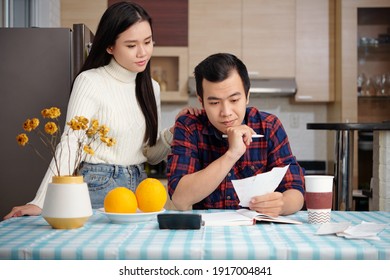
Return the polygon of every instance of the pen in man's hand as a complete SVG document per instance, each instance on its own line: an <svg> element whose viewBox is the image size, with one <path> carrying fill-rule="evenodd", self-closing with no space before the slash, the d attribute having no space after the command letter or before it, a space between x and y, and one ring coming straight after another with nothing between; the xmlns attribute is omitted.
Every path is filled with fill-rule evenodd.
<svg viewBox="0 0 390 280"><path fill-rule="evenodd" d="M264 135L258 134L254 134L250 136L253 138L260 138L264 137ZM222 138L228 138L228 135L224 134L223 133Z"/></svg>

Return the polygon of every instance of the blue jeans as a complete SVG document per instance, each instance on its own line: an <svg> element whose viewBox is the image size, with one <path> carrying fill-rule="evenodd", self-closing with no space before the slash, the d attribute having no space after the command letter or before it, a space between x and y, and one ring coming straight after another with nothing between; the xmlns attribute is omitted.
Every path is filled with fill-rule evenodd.
<svg viewBox="0 0 390 280"><path fill-rule="evenodd" d="M125 166L106 164L93 164L84 162L80 170L79 174L83 176L88 186L91 201L93 209L104 208L104 198L109 191L119 186L125 187L134 191L140 182L147 177L146 173L142 165L137 165Z"/></svg>

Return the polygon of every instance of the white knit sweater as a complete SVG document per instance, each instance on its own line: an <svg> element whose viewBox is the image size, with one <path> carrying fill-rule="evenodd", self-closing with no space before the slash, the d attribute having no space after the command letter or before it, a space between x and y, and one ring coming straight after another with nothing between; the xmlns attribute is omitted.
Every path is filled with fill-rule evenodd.
<svg viewBox="0 0 390 280"><path fill-rule="evenodd" d="M113 58L109 65L83 72L75 80L68 107L66 122L76 116L83 116L90 120L97 119L101 125L106 125L110 130L108 136L116 139L116 144L110 148L100 144L93 157L87 157L87 161L91 163L104 163L120 165L132 165L147 162L155 165L165 158L170 150L170 144L172 140L172 135L167 128L161 131L158 138L157 144L153 147L146 146L143 142L145 130L145 120L135 94L135 80L137 73L131 72L119 65ZM53 160L38 190L35 199L29 203L34 204L42 208L48 184L53 176L54 163ZM158 110L158 127L160 131L161 122L160 90L157 82L153 80L153 84ZM68 154L62 154L60 163L62 175L69 175ZM61 142L63 149L63 153L69 151L67 139L63 137ZM74 154L75 145L72 146L70 154ZM70 138L71 142L75 143L75 139Z"/></svg>

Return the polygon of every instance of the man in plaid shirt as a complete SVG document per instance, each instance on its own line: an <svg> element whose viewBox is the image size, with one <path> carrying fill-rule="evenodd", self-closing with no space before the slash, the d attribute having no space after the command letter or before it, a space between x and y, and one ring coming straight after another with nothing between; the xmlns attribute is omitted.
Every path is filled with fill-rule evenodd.
<svg viewBox="0 0 390 280"><path fill-rule="evenodd" d="M281 183L274 192L252 198L249 205L250 209L273 216L288 215L300 210L304 202L304 172L297 162L291 151L287 135L279 119L274 115L259 111L255 108L247 106L249 99L250 82L247 70L243 62L233 55L224 53L210 55L195 68L196 86L198 97L204 109L200 115L185 115L177 118L172 145L172 152L168 157L168 188L172 201L176 208L180 210L195 209L239 209L239 200L232 184L231 180L245 178L269 171L273 168L290 165ZM252 134L262 134L263 138L252 138Z"/></svg>

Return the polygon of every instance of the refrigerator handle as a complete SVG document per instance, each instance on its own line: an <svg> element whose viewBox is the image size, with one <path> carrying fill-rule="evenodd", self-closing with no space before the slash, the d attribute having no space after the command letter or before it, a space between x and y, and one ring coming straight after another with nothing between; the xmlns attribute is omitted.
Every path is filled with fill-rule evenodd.
<svg viewBox="0 0 390 280"><path fill-rule="evenodd" d="M72 73L72 77L73 79L77 76L83 65L85 60L89 54L92 46L93 38L94 40L94 35L90 29L84 24L73 24L73 32L72 36L73 42L73 50Z"/></svg>

